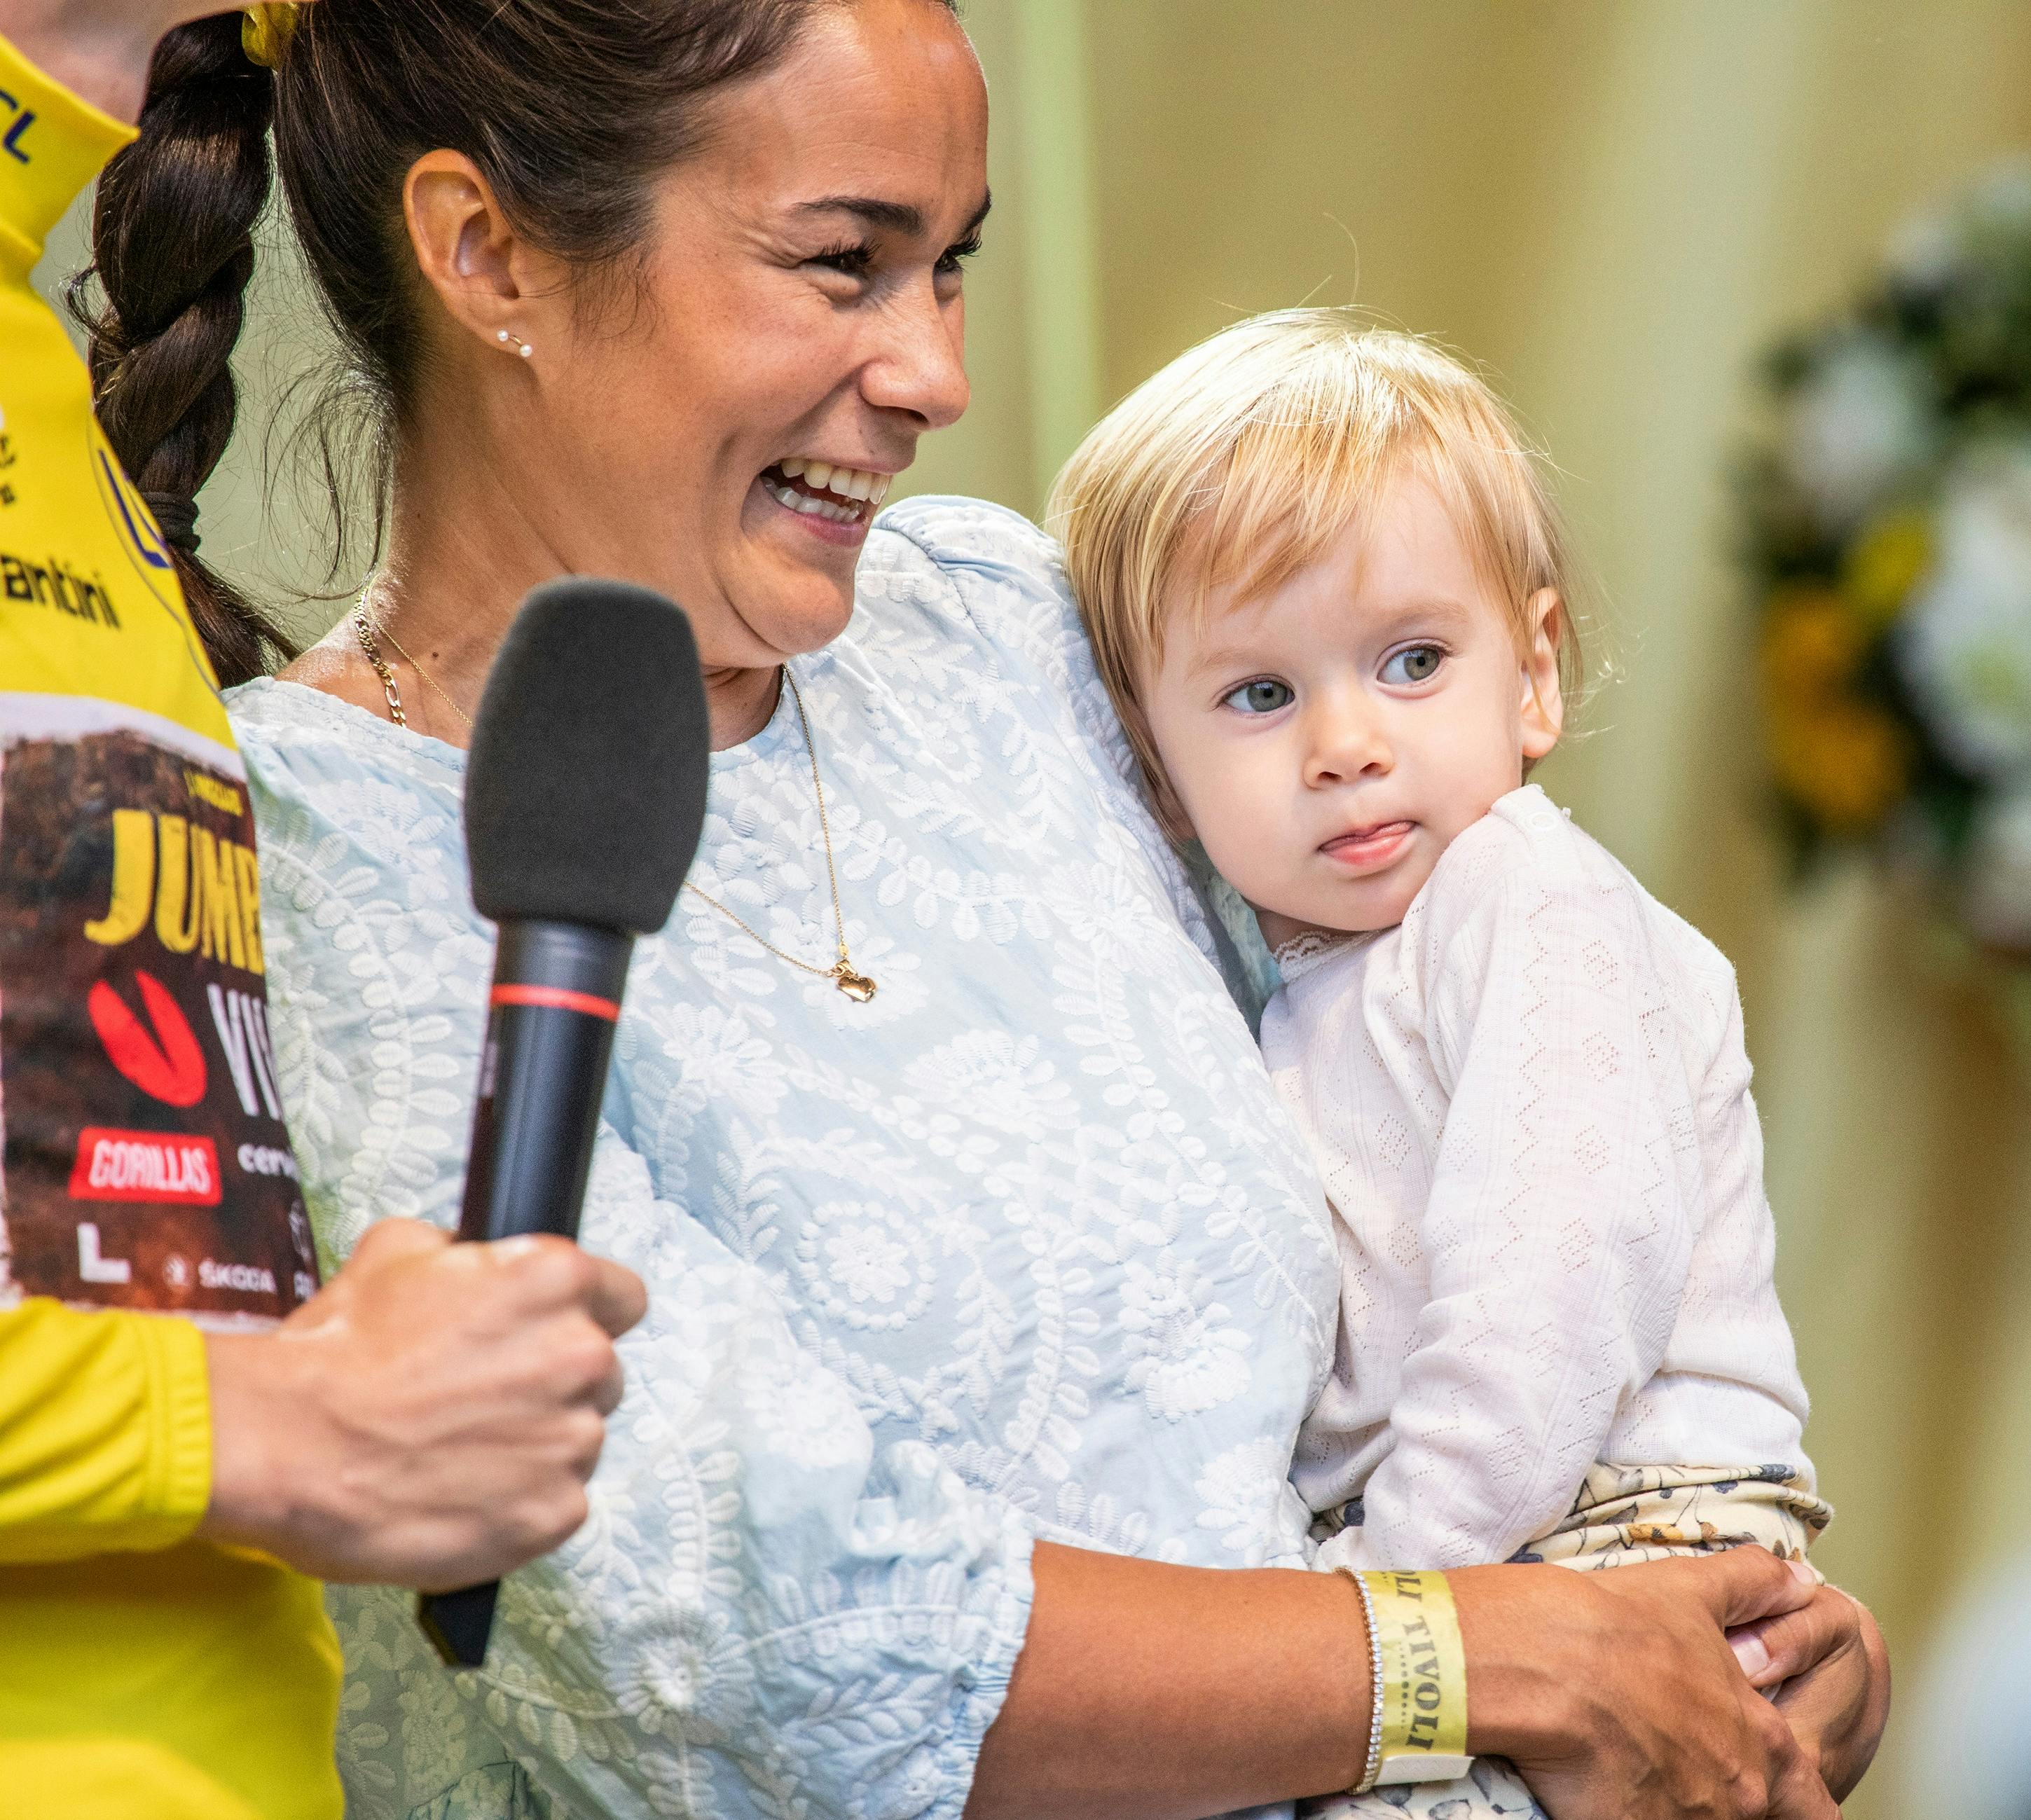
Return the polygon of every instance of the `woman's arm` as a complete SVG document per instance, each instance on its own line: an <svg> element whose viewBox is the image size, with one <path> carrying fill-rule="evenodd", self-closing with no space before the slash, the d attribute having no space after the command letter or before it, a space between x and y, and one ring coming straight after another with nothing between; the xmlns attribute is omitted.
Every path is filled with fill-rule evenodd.
<svg viewBox="0 0 2031 1820"><path fill-rule="evenodd" d="M587 1203L587 1236L658 1285L643 1327L622 1345L632 1384L594 1484L594 1517L574 1541L509 1582L487 1671L457 1678L375 1639L398 1634L341 1605L341 1626L372 1646L353 1663L358 1722L390 1777L412 1747L436 1762L428 1735L407 1739L396 1702L464 1717L463 1740L493 1734L545 1788L576 1806L630 1810L691 1780L770 1788L825 1810L915 1799L926 1815L1030 1820L1180 1820L1349 1786L1365 1760L1370 1693L1360 1603L1343 1577L1299 1571L1198 1569L1042 1544L1031 1553L1022 1524L912 1444L878 1450L841 1386L791 1335L771 1285L680 1209L653 1197L641 1159L608 1131ZM1469 1658L1470 1748L1513 1757L1556 1820L1833 1820L1813 1766L1844 1747L1823 1736L1802 1746L1742 1674L1724 1630L1806 1606L1816 1589L1761 1550L1579 1576L1535 1567L1466 1569L1452 1576ZM1859 1621L1848 1615L1787 1645L1794 1655L1850 1646ZM571 1715L570 1748L555 1744L554 1714Z"/></svg>
<svg viewBox="0 0 2031 1820"><path fill-rule="evenodd" d="M1869 1663L1866 1614L1757 1549L1577 1576L1531 1566L1464 1569L1450 1575L1469 1659L1470 1748L1512 1759L1556 1820L1830 1820L1836 1812L1815 1766L1838 1762L1858 1777L1880 1734L1887 1676ZM1030 1632L1004 1705L982 1748L967 1820L1178 1820L1349 1786L1365 1755L1370 1688L1359 1604L1343 1576L1183 1569L1038 1545ZM1794 1673L1815 1661L1820 1677L1802 1743L1746 1681L1724 1638L1724 1627L1786 1612L1772 1628Z"/></svg>
<svg viewBox="0 0 2031 1820"><path fill-rule="evenodd" d="M1035 1589L1028 1632L1000 1716L987 1734L966 1813L968 1820L1125 1820L1211 1814L1351 1787L1366 1762L1372 1689L1361 1599L1347 1576L1285 1569L1195 1569L1039 1543L1032 1563Z"/></svg>
<svg viewBox="0 0 2031 1820"><path fill-rule="evenodd" d="M421 1806L510 1754L549 1796L576 1813L708 1812L916 1813L956 1820L1023 1639L1030 1591L1030 1535L1017 1512L961 1479L921 1442L879 1445L842 1381L793 1335L776 1286L683 1208L655 1197L643 1161L610 1126L602 1130L584 1208L585 1245L631 1266L654 1286L644 1321L620 1343L628 1394L610 1421L586 1524L569 1543L505 1581L485 1669L452 1676L419 1647L408 1610L378 1591L337 1595L333 1610L349 1656L339 1763L350 1784L389 1788L390 1807ZM307 1144L306 1182L329 1234L317 1145ZM285 1044L281 1056L286 1092L304 1091Z"/></svg>

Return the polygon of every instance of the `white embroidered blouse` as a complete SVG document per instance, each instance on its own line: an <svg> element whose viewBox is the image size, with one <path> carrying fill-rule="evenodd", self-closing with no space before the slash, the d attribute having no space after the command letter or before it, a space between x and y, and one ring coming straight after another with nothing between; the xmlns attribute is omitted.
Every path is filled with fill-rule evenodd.
<svg viewBox="0 0 2031 1820"><path fill-rule="evenodd" d="M1329 1223L1312 1168L1215 962L1220 936L1146 810L1049 540L1015 515L971 501L916 501L884 514L865 549L849 630L796 668L822 765L852 955L880 988L866 1005L781 963L691 895L634 960L583 1238L647 1279L650 1312L620 1347L628 1376L578 1536L505 1584L486 1671L450 1675L430 1654L400 1594L334 1590L347 1669L338 1747L353 1820L550 1815L958 1817L1025 1631L1034 1537L1204 1565L1303 1564L1307 1514L1286 1477L1298 1426L1329 1367L1336 1282ZM262 681L231 701L262 828L264 925L280 1068L307 1204L328 1260L390 1213L457 1223L493 937L470 906L460 816L464 754L310 690ZM830 959L832 905L808 762L788 699L761 735L713 758L710 809L695 881L790 953Z"/></svg>
<svg viewBox="0 0 2031 1820"><path fill-rule="evenodd" d="M1329 1550L1336 1565L1440 1568L1504 1560L1564 1515L1591 1464L1788 1466L1811 1479L1802 1442L1807 1402L1772 1277L1775 1241L1734 973L1723 956L1531 786L1508 795L1448 848L1400 925L1370 937L1308 938L1283 951L1284 986L1266 1008L1261 1034L1273 1076L1314 1144L1336 1217L1342 1275L1340 1338L1332 1377L1302 1434L1295 1477L1315 1512L1362 1499L1361 1521Z"/></svg>

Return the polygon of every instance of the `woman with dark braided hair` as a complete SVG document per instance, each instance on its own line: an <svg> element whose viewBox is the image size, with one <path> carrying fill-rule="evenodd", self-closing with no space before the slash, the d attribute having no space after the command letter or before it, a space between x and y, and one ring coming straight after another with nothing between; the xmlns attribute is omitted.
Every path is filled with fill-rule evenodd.
<svg viewBox="0 0 2031 1820"><path fill-rule="evenodd" d="M213 393L229 349L158 313L174 244L237 232L266 124L307 262L385 449L382 559L357 606L319 647L231 695L269 865L263 912L281 1077L320 1245L340 1257L387 1211L454 1219L491 938L468 906L458 810L467 728L490 659L525 590L563 572L622 575L682 601L704 654L714 745L713 814L680 911L638 949L585 1219L587 1243L640 1269L652 1293L583 1536L506 1583L487 1668L453 1676L431 1659L399 1598L334 1595L348 1674L339 1762L358 1816L1208 1814L1508 1757L1557 1820L1829 1820L1880 1733L1886 1683L1866 1614L1755 1550L1574 1577L1509 1566L1369 1581L1313 1572L1288 1469L1296 1427L1331 1364L1334 1260L1321 1200L1248 1035L1235 951L1150 817L1049 542L1013 515L973 502L924 501L874 517L922 437L964 409L963 266L986 216L986 92L968 42L945 0L327 0L303 12L265 96L241 88L225 33L203 27L158 65L133 184L108 195L97 251L106 293L153 331L121 337L118 363L160 358L191 404ZM1485 1765L1450 1817L1533 1811L1513 1777ZM218 83L238 122L175 125L176 85ZM1750 1684L1725 1629L1757 1620L1769 1660ZM125 456L145 473L182 420L162 408ZM261 631L192 564L191 587L258 642Z"/></svg>
<svg viewBox="0 0 2031 1820"><path fill-rule="evenodd" d="M128 141L155 37L200 5L4 0L0 27L0 1811L28 1820L334 1820L342 1804L330 1751L339 1690L337 1645L311 1575L442 1587L496 1573L554 1545L576 1527L620 1375L609 1338L639 1316L639 1281L566 1245L454 1248L427 1226L389 1221L320 1291L268 1057L257 866L244 774L204 651L229 677L261 668L265 630L200 582L192 499L232 430L231 348L250 262L247 232L268 188L265 154L212 163L195 187L143 157L116 157L102 192L110 296L97 322L103 437L84 367L28 281L44 236L80 188ZM147 127L222 150L244 143L227 122L265 116L272 85L243 55L237 17L172 40L155 68L167 99ZM177 575L193 580L194 631Z"/></svg>

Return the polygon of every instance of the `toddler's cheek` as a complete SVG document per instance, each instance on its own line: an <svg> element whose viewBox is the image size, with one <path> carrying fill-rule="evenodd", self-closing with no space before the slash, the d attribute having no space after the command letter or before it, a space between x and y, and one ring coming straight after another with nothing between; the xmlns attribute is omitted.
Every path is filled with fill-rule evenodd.
<svg viewBox="0 0 2031 1820"><path fill-rule="evenodd" d="M1291 895L1292 867L1266 817L1259 817L1251 828L1242 821L1206 816L1195 824L1195 833L1215 869L1249 903L1259 908L1283 909L1279 901Z"/></svg>
<svg viewBox="0 0 2031 1820"><path fill-rule="evenodd" d="M1259 785L1243 765L1222 765L1194 754L1198 763L1171 766L1173 786L1191 834L1204 847L1217 869L1246 896L1247 891L1242 873L1260 880L1287 845L1283 821L1273 793Z"/></svg>

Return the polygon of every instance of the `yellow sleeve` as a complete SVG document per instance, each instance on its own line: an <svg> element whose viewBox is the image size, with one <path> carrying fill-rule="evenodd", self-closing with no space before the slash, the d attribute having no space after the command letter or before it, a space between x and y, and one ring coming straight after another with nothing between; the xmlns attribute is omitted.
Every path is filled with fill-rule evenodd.
<svg viewBox="0 0 2031 1820"><path fill-rule="evenodd" d="M24 285L48 233L113 154L136 136L134 128L109 117L45 75L0 36L0 281Z"/></svg>
<svg viewBox="0 0 2031 1820"><path fill-rule="evenodd" d="M152 1741L125 1736L84 1736L50 1740L0 1740L0 1784L10 1790L13 1813L27 1818L62 1816L65 1820L262 1820L255 1811L195 1764Z"/></svg>
<svg viewBox="0 0 2031 1820"><path fill-rule="evenodd" d="M207 1366L202 1334L189 1322L161 1316L71 1310L49 1300L32 1299L0 1315L0 1562L13 1564L67 1559L106 1551L162 1549L188 1535L207 1510L211 1491L211 1437Z"/></svg>

